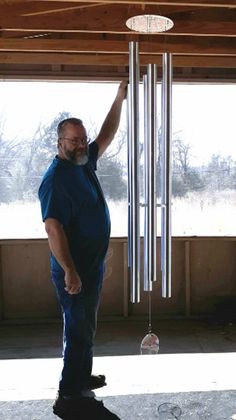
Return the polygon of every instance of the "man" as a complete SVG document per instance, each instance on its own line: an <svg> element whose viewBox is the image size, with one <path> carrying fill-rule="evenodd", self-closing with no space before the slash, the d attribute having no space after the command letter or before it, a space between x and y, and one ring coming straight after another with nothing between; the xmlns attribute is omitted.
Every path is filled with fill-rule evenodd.
<svg viewBox="0 0 236 420"><path fill-rule="evenodd" d="M118 417L103 406L102 402L89 395L88 391L105 385L105 377L101 375L97 376L91 375L93 352L93 340L96 328L96 319L104 270L104 260L108 247L110 231L110 221L108 208L95 172L97 159L103 154L113 139L119 125L123 100L126 98L127 82L123 81L119 86L116 97L96 139L88 145L87 134L82 121L76 118L71 118L61 121L58 126L58 154L48 169L39 188L39 196L43 218L51 252L51 270L52 278L63 313L64 327L64 337L63 367L59 385L58 396L53 407L53 412L61 418L81 420L99 420L118 419Z"/></svg>

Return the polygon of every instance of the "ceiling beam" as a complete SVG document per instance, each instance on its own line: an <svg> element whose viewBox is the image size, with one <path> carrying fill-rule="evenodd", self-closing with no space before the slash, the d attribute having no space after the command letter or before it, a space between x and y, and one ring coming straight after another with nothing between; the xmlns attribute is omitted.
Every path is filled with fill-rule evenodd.
<svg viewBox="0 0 236 420"><path fill-rule="evenodd" d="M205 1L199 0L160 0L162 1L156 0L102 0L103 4L128 4L132 5L135 4L139 4L150 5L150 4L159 6L163 5L174 6L185 6L209 8L209 7L218 8L236 8L236 0L227 1L221 0L209 0ZM57 3L64 3L66 6L67 1L63 0L47 0L48 2ZM85 3L85 0L70 0L70 3ZM100 3L102 1L97 0L86 0L86 3Z"/></svg>
<svg viewBox="0 0 236 420"><path fill-rule="evenodd" d="M65 53L34 53L30 52L24 53L19 52L15 53L10 53L0 52L0 64L49 65L80 65L103 66L129 66L129 59L127 54L115 54L111 55L103 54L87 54ZM220 68L236 68L236 57L217 57L213 56L209 57L197 56L177 56L173 55L173 66L177 67ZM162 63L162 55L140 55L140 65L143 66L151 63L160 66Z"/></svg>
<svg viewBox="0 0 236 420"><path fill-rule="evenodd" d="M0 5L5 5L10 6L8 5L14 4L14 6L17 4L22 3L22 0L0 0ZM24 3L28 3L32 2L32 0L24 0Z"/></svg>
<svg viewBox="0 0 236 420"><path fill-rule="evenodd" d="M62 3L57 4L46 1L35 0L35 1L30 0L26 1L21 1L14 4L14 8L6 3L2 4L0 0L0 8L1 16L5 15L5 17L9 16L34 16L41 15L54 14L66 11L71 11L79 9L96 7L97 9L100 5L104 5L103 0L99 3L94 2L92 3L85 3L85 2L77 4L73 3L69 7L67 1L63 7Z"/></svg>
<svg viewBox="0 0 236 420"><path fill-rule="evenodd" d="M50 39L23 39L23 40L7 38L7 39L0 38L0 51L10 51L21 52L26 51L37 52L62 52L93 53L119 54L123 53L128 54L128 41L109 41L62 39L48 40ZM158 54L166 52L183 55L203 55L236 56L236 38L202 38L186 37L168 38L164 35L157 38L156 41L149 42L143 41L139 42L140 54Z"/></svg>
<svg viewBox="0 0 236 420"><path fill-rule="evenodd" d="M41 32L76 33L101 33L130 34L135 33L128 29L125 23L130 16L140 13L140 9L124 8L122 6L104 7L89 9L89 19L87 9L71 12L61 13L51 16L16 16L12 13L11 15L7 15L0 10L0 26L3 31ZM215 36L236 37L236 9L234 10L225 10L220 13L220 20L219 15L210 11L182 12L178 12L168 13L174 22L174 27L164 35L168 36L180 36L184 35L197 36ZM155 14L157 8L149 7L145 13ZM159 36L159 33L154 36Z"/></svg>
<svg viewBox="0 0 236 420"><path fill-rule="evenodd" d="M200 37L211 37L236 38L236 29L235 25L222 25L222 30L219 30L219 24L214 29L214 25L208 25L206 21L201 27L201 32L196 32L200 29L191 28L187 29L187 24L185 29L177 30L177 28L173 31L165 34L166 37L179 37L183 36ZM82 34L112 34L119 35L136 36L138 33L131 31L117 31L106 29L108 30L59 30L46 28L36 29L8 28L4 28L3 32L9 33L18 32L18 37L27 38L27 33L36 34L43 34L47 33L47 35L59 34L67 33ZM157 37L163 36L163 34L152 34ZM206 28L204 31L204 27Z"/></svg>

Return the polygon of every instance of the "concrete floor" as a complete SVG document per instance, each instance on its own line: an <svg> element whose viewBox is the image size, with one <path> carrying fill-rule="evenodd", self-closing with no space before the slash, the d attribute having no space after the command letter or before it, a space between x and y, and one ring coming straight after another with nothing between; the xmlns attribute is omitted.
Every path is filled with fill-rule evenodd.
<svg viewBox="0 0 236 420"><path fill-rule="evenodd" d="M108 386L96 391L97 399L103 399L106 406L116 413L123 420L152 420L157 419L168 420L172 419L183 420L228 420L236 418L236 371L236 324L220 325L200 321L172 320L153 321L153 330L160 338L160 353L153 356L140 355L140 341L146 333L147 324L141 321L127 320L125 321L107 321L99 322L95 345L94 373L106 373ZM51 406L57 390L57 381L61 367L61 327L59 323L38 324L31 325L0 325L0 420L7 420L57 420L52 411Z"/></svg>

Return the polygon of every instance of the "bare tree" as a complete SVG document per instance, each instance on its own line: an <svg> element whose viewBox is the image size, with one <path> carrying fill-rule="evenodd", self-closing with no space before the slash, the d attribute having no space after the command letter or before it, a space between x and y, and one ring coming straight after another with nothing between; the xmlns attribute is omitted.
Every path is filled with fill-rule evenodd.
<svg viewBox="0 0 236 420"><path fill-rule="evenodd" d="M125 129L119 129L116 136L116 141L112 143L112 144L101 157L98 162L98 169L97 174L105 195L108 198L115 200L119 200L127 197L127 184L124 177L124 165L120 158L120 154L125 145L127 141L127 134ZM95 139L98 133L96 125L92 122L88 131L89 137Z"/></svg>
<svg viewBox="0 0 236 420"><path fill-rule="evenodd" d="M189 144L185 144L180 138L176 138L173 142L173 162L174 170L179 171L180 171L183 176L186 176L190 168L190 161L191 153L190 155L191 147Z"/></svg>
<svg viewBox="0 0 236 420"><path fill-rule="evenodd" d="M0 202L8 202L12 200L12 193L11 188L14 183L14 178L15 168L16 168L21 155L21 146L19 141L15 138L10 141L4 138L5 125L5 121L0 117L1 124L0 125Z"/></svg>
<svg viewBox="0 0 236 420"><path fill-rule="evenodd" d="M12 176L11 183L9 183L9 189L5 181L2 190L2 197L6 196L10 201L19 200L23 200L32 201L37 200L37 193L43 175L50 163L57 153L57 127L59 122L64 119L70 117L70 114L66 112L60 112L50 124L39 123L32 138L16 143L8 142L4 143L5 149L1 146L1 153L8 159L12 159L13 151L17 153L17 161L14 167L14 177L9 171L8 177ZM99 160L98 175L106 196L115 200L120 199L126 196L126 184L123 174L123 166L119 157L121 151L126 139L126 134L124 130L120 130L117 136L117 140ZM91 123L89 135L95 139L97 133L95 124ZM2 166L0 174L3 172ZM0 161L2 155L0 153Z"/></svg>

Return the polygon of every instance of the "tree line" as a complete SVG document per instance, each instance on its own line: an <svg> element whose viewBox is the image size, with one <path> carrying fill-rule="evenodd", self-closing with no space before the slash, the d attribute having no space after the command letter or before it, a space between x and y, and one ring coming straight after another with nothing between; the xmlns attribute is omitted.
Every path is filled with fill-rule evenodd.
<svg viewBox="0 0 236 420"><path fill-rule="evenodd" d="M56 129L60 120L71 116L67 111L58 114L50 124L40 123L31 139L20 139L16 138L10 141L4 138L4 130L0 126L0 203L8 203L18 201L37 201L37 191L44 173L57 152L57 138ZM214 153L207 164L199 166L191 166L191 146L182 140L180 133L175 133L172 146L173 160L172 191L173 197L185 197L189 192L198 191L219 191L227 189L236 189L236 162L231 156L225 157ZM126 144L126 134L125 130L120 130L117 135L116 147L108 150L99 160L97 173L106 197L111 200L118 201L127 198L127 170L126 163L120 159L120 154ZM158 133L157 185L159 195L161 164L161 129ZM88 133L90 138L95 138L97 134L97 129L92 123ZM143 149L141 145L140 150L140 161L142 161ZM143 174L143 167L141 163L140 170Z"/></svg>

